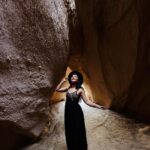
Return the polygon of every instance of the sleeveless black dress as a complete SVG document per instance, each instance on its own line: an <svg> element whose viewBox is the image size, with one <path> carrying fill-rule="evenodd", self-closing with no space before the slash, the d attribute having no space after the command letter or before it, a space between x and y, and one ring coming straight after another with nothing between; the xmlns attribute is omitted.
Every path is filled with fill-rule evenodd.
<svg viewBox="0 0 150 150"><path fill-rule="evenodd" d="M70 94L67 90L66 94L65 111L64 117L65 133L66 138L67 150L87 150L87 146L86 131L84 119L84 115L80 105L78 104L80 97L81 96L77 94L77 90L71 93Z"/></svg>

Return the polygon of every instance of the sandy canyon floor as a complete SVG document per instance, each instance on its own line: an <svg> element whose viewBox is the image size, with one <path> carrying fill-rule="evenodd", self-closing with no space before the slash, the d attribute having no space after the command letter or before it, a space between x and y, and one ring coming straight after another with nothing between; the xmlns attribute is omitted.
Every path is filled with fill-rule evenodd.
<svg viewBox="0 0 150 150"><path fill-rule="evenodd" d="M88 150L128 150L126 149L133 150L150 150L150 128L149 126L144 124L125 117L119 114L109 110L104 110L96 108L90 107L83 102L79 103L84 113L86 129L88 145ZM65 141L64 124L64 111L65 101L63 101L56 104L53 104L50 109L51 109L51 114L50 118L51 122L50 127L47 131L47 134L38 142L23 149L24 150L67 150Z"/></svg>

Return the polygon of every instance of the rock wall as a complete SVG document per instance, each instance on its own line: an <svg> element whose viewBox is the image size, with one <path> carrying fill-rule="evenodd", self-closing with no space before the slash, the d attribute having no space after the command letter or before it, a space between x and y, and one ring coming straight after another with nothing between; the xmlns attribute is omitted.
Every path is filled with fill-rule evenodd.
<svg viewBox="0 0 150 150"><path fill-rule="evenodd" d="M93 94L93 98L99 103L107 107L112 108L118 111L123 111L133 114L134 117L142 119L145 121L150 121L150 111L149 107L150 101L149 102L150 94L150 77L150 60L149 46L150 36L149 38L150 26L149 22L150 14L149 9L150 3L148 0L144 1L140 0L135 1L133 0L120 1L106 0L86 0L88 1L80 0L75 0L77 9L78 23L70 32L71 33L71 37L77 35L77 28L81 30L80 35L81 33L80 39L78 35L76 40L80 41L77 47L77 42L72 37L72 51L75 52L81 49L84 51L78 52L71 56L70 62L70 66L74 68L76 67L75 62L79 68L83 73L85 77L86 81L91 87Z"/></svg>
<svg viewBox="0 0 150 150"><path fill-rule="evenodd" d="M48 120L49 97L53 94L54 88L58 83L60 78L64 75L68 60L69 53L68 44L68 37L67 14L63 0L48 0L50 1L42 0L34 0L30 1L22 0L15 1L9 0L9 1L0 1L0 75L0 133L0 149L15 149L17 144L27 138L32 138L32 140L36 139L42 132L44 127Z"/></svg>
<svg viewBox="0 0 150 150"><path fill-rule="evenodd" d="M130 86L126 104L125 107L125 111L129 112L135 118L139 118L144 121L148 121L146 122L150 123L150 100L149 102L150 96L150 23L149 19L150 17L150 12L149 8L150 4L150 1L144 1L141 0L137 1L137 13L139 17L138 25L139 29L137 53L136 64L135 70L131 86Z"/></svg>

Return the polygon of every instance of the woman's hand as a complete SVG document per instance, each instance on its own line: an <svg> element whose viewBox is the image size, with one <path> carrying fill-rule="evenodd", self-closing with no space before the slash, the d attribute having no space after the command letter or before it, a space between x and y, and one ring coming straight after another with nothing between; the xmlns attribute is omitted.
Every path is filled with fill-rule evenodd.
<svg viewBox="0 0 150 150"><path fill-rule="evenodd" d="M63 88L60 87L64 84L63 83L67 81L69 79L66 77L64 78L63 78L59 84L57 86L55 90L59 92L65 92L68 88L69 87Z"/></svg>
<svg viewBox="0 0 150 150"><path fill-rule="evenodd" d="M63 78L62 82L63 81L64 82L68 81L68 78L67 77Z"/></svg>
<svg viewBox="0 0 150 150"><path fill-rule="evenodd" d="M105 109L105 107L97 104L97 108L101 109Z"/></svg>

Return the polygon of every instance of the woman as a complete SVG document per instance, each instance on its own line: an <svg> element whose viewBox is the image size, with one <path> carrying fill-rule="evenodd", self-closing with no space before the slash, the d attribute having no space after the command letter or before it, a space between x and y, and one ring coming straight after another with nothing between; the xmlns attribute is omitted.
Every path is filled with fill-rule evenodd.
<svg viewBox="0 0 150 150"><path fill-rule="evenodd" d="M87 150L86 127L85 129L84 115L80 105L78 103L81 98L83 99L86 104L92 107L100 108L104 108L104 107L92 102L88 99L82 86L83 81L83 77L81 73L75 70L68 75L68 78L65 78L60 82L56 88L56 91L61 92L66 92L65 112L64 117L65 130L66 142L68 150ZM68 80L71 86L62 88L62 84Z"/></svg>

